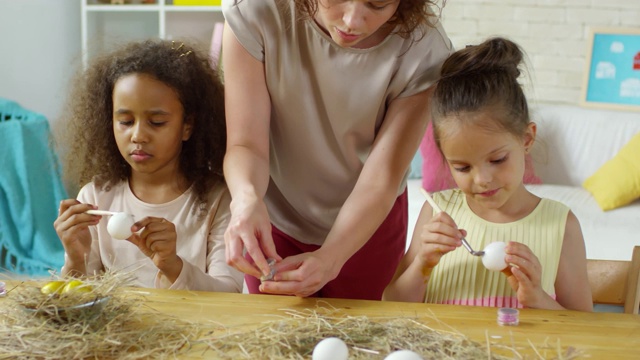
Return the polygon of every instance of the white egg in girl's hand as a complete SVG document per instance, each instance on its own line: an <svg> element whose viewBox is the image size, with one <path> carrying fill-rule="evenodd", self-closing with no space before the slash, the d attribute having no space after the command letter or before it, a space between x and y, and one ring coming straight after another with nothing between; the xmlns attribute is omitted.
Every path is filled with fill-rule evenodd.
<svg viewBox="0 0 640 360"><path fill-rule="evenodd" d="M505 251L506 243L502 242L494 242L487 245L484 249L484 254L482 258L483 265L489 270L496 271L500 271L504 270L507 266L505 259L506 253Z"/></svg>
<svg viewBox="0 0 640 360"><path fill-rule="evenodd" d="M384 358L384 360L423 360L423 358L418 354L410 350L397 350L399 351L394 351Z"/></svg>
<svg viewBox="0 0 640 360"><path fill-rule="evenodd" d="M336 337L330 337L322 340L315 345L312 356L312 360L348 360L349 351L347 345L340 339Z"/></svg>
<svg viewBox="0 0 640 360"><path fill-rule="evenodd" d="M131 228L135 221L132 215L123 212L119 212L111 216L107 224L107 230L110 235L115 239L122 240L129 238L132 234Z"/></svg>

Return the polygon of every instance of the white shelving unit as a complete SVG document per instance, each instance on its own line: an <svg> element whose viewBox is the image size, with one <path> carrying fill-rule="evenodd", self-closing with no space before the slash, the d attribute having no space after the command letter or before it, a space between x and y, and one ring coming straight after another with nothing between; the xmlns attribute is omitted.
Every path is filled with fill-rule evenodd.
<svg viewBox="0 0 640 360"><path fill-rule="evenodd" d="M140 0L131 0L129 4L118 5L105 3L97 0L79 0L81 4L81 23L82 59L85 66L90 58L96 54L110 49L114 46L129 41L150 38L175 39L188 39L208 49L215 24L224 21L221 6L173 6L173 0L156 0L156 4L142 4Z"/></svg>

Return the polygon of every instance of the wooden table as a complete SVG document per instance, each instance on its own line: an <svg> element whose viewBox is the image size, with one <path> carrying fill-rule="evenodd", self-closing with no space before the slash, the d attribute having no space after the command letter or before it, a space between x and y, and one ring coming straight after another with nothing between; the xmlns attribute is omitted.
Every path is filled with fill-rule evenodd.
<svg viewBox="0 0 640 360"><path fill-rule="evenodd" d="M456 329L470 339L483 344L489 339L491 344L501 344L516 347L519 353L531 358L540 358L534 349L554 347L575 348L583 355L578 358L601 359L640 359L640 315L605 313L585 313L573 311L555 311L524 309L520 310L520 324L516 326L501 326L496 323L496 308L355 300L329 299L312 299L281 296L216 293L143 289L148 292L147 303L153 309L191 321L198 322L214 321L229 326L242 325L257 326L266 321L281 319L284 314L283 309L302 310L310 308L331 306L341 309L346 315L377 317L403 317L418 318L432 328L446 330Z"/></svg>
<svg viewBox="0 0 640 360"><path fill-rule="evenodd" d="M318 308L334 308L348 316L366 316L372 318L409 318L418 320L435 330L454 331L461 333L469 339L484 345L489 341L492 353L517 358L512 351L506 351L503 347L514 348L527 359L547 359L556 358L558 347L565 349L571 347L577 350L580 359L640 359L640 315L612 313L587 313L572 311L557 311L526 309L520 309L520 324L516 326L501 326L497 324L497 308L356 300L299 298L286 296L236 294L204 292L130 288L131 293L144 295L144 305L162 313L192 322L201 323L210 327L212 322L236 329L247 331L258 327L271 320L280 320L288 315L285 310L302 311ZM216 358L213 351L203 352L202 347L197 347L183 358ZM8 280L7 289L13 288L19 282Z"/></svg>

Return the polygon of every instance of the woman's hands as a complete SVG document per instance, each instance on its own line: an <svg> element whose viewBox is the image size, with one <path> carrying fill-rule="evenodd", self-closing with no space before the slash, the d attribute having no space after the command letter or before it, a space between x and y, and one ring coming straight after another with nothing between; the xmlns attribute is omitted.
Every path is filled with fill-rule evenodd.
<svg viewBox="0 0 640 360"><path fill-rule="evenodd" d="M265 281L260 286L260 291L266 293L293 295L301 297L306 297L312 295L338 276L341 266L335 262L335 256L331 256L325 249L321 248L315 251L304 253L288 257L276 264L276 273L272 281Z"/></svg>
<svg viewBox="0 0 640 360"><path fill-rule="evenodd" d="M61 201L58 212L58 217L54 222L54 228L62 243L67 255L67 262L65 265L65 272L73 272L79 275L85 275L86 271L85 260L88 256L91 250L91 246L92 238L88 226L95 225L100 221L101 216L86 214L87 210L97 209L93 205L81 203L73 198Z"/></svg>
<svg viewBox="0 0 640 360"><path fill-rule="evenodd" d="M270 220L265 203L258 197L246 197L231 201L231 219L228 227L224 234L226 249L226 255L227 263L241 271L257 278L270 273L270 268L266 259L271 257L277 261L283 260L276 252L272 236ZM244 248L255 263L250 263L243 255Z"/></svg>
<svg viewBox="0 0 640 360"><path fill-rule="evenodd" d="M276 252L271 231L271 225L266 206L264 202L256 197L247 197L231 201L231 221L225 233L226 255L227 263L245 273L258 278L270 274L271 269L266 259L271 258L276 260L275 268L276 272L273 281L266 281L261 284L260 291L266 293L293 295L303 297L312 295L337 276L340 268L336 264L335 257L322 248L312 252L308 252L289 257L283 260ZM242 256L245 248L253 262Z"/></svg>
<svg viewBox="0 0 640 360"><path fill-rule="evenodd" d="M177 236L175 225L166 219L154 217L146 217L141 220L136 222L132 227L133 235L126 240L137 246L141 252L151 259L156 267L173 283L181 273L183 264L182 260L177 254L176 246ZM135 233L142 229L140 233Z"/></svg>
<svg viewBox="0 0 640 360"><path fill-rule="evenodd" d="M226 260L228 264L247 274L258 278L271 272L266 258L281 259L276 252L271 233L271 225L266 206L263 200L269 183L271 98L267 85L264 64L247 51L234 34L230 26L226 23L224 28L222 57L224 69L225 91L225 114L227 129L227 149L224 162L224 173L232 199L230 207L231 215L229 226L225 232ZM244 248L252 260L244 259Z"/></svg>

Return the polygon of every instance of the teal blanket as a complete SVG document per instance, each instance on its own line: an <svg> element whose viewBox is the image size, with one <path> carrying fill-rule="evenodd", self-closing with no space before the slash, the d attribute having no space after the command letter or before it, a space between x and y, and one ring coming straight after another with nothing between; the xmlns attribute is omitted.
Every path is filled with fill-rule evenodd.
<svg viewBox="0 0 640 360"><path fill-rule="evenodd" d="M53 223L57 216L57 209L60 201L68 197L61 180L57 158L50 145L50 127L47 119L42 115L25 110L14 102L0 98L0 272L37 276L47 276L49 269L60 269L64 262L64 249L53 227Z"/></svg>

